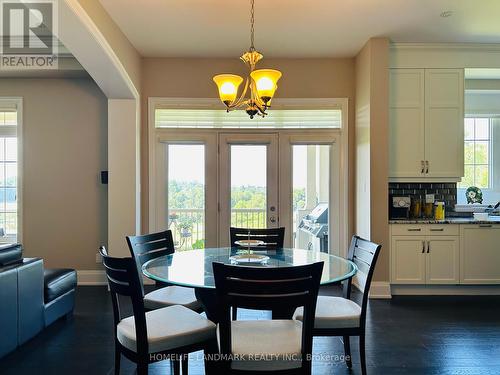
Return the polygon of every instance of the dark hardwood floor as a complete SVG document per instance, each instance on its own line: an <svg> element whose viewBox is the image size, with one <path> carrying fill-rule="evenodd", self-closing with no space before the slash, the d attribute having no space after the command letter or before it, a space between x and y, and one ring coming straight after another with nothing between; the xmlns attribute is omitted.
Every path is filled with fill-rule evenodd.
<svg viewBox="0 0 500 375"><path fill-rule="evenodd" d="M426 375L485 375L500 375L500 297L401 297L390 300L370 300L367 327L367 362L369 375L405 374ZM73 318L57 322L14 352L0 360L0 374L8 375L41 374L83 374L96 375L113 373L113 340L111 303L105 287L78 287L76 309ZM314 375L339 374L360 374L356 337L351 340L353 351L353 369L349 372L340 358L343 353L343 347L339 338L316 338L313 352L323 359L314 360ZM203 374L203 361L195 354L190 363L190 375ZM161 362L150 366L150 374L170 374L169 362ZM267 318L267 314L241 310L240 318ZM122 374L135 374L135 366L122 358ZM338 294L338 288L323 290L323 294Z"/></svg>

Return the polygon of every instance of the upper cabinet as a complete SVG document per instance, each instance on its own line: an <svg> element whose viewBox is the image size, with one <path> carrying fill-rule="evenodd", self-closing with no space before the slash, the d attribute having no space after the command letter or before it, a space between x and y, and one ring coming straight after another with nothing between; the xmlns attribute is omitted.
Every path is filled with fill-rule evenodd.
<svg viewBox="0 0 500 375"><path fill-rule="evenodd" d="M463 81L463 69L390 69L390 109L389 140L390 154L389 177L393 180L418 181L434 180L458 181L463 175L464 166L463 161L464 150L463 133L464 126L463 103L464 92Z"/></svg>

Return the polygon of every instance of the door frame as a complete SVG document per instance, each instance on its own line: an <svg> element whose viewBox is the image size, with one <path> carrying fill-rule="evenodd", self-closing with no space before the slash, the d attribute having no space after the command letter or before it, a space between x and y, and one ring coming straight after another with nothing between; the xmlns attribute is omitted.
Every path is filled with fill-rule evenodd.
<svg viewBox="0 0 500 375"><path fill-rule="evenodd" d="M267 131L272 132L278 131L283 132L287 131L307 134L310 129L236 129L183 129L155 128L155 112L156 108L213 109L220 109L220 101L215 98L178 98L148 97L148 181L149 185L147 199L149 211L148 216L148 225L143 227L146 231L153 232L157 228L155 215L156 211L157 181L156 151L159 137L180 132L187 132L195 134L210 133L215 133L219 130L225 133L232 132L243 132L247 133ZM350 235L352 233L351 216L355 209L351 201L349 191L349 132L348 125L349 121L348 98L291 98L283 99L275 98L273 102L273 108L300 109L337 108L342 110L341 129L314 129L320 131L324 131L331 135L336 135L338 139L340 162L339 170L340 184L340 197L339 208L340 216L345 219L341 221L340 238L340 255L346 257L347 253Z"/></svg>

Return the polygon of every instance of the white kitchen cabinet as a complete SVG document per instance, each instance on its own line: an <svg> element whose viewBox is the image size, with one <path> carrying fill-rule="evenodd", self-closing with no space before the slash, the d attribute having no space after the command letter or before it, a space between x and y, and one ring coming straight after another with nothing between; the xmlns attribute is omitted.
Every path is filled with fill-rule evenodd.
<svg viewBox="0 0 500 375"><path fill-rule="evenodd" d="M428 224L424 225L418 224L409 224L405 225L393 224L391 228L391 284L418 284L422 285L431 284L458 284L460 280L460 248L459 225L444 225Z"/></svg>
<svg viewBox="0 0 500 375"><path fill-rule="evenodd" d="M425 132L424 133L425 115L424 89L425 81L424 69L391 69L390 74L390 102L389 121L390 125L389 144L389 176L402 178L419 176L423 176L425 170L422 162L425 158L424 152Z"/></svg>
<svg viewBox="0 0 500 375"><path fill-rule="evenodd" d="M432 177L445 178L449 177L454 178L464 176L464 112L463 108L464 92L463 69L425 69L425 147L426 177Z"/></svg>
<svg viewBox="0 0 500 375"><path fill-rule="evenodd" d="M461 225L460 264L460 282L463 284L500 284L500 225L490 224L473 224L469 225Z"/></svg>
<svg viewBox="0 0 500 375"><path fill-rule="evenodd" d="M455 236L433 236L431 237L427 237L426 264L426 284L458 284L460 280L459 255L459 237Z"/></svg>
<svg viewBox="0 0 500 375"><path fill-rule="evenodd" d="M421 181L443 179L447 181L458 181L463 175L463 124L464 120L463 109L464 88L463 83L463 69L390 69L389 153L389 176L392 180Z"/></svg>
<svg viewBox="0 0 500 375"><path fill-rule="evenodd" d="M391 282L397 284L425 284L426 280L426 274L425 270L426 266L425 255L425 242L422 236L392 236L391 245Z"/></svg>

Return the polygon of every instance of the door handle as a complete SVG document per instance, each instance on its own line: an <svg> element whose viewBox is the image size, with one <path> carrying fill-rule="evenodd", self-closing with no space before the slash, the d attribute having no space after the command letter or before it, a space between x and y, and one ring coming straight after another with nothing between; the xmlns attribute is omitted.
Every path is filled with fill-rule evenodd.
<svg viewBox="0 0 500 375"><path fill-rule="evenodd" d="M272 215L269 219L271 223L275 223L276 222L276 218L273 216Z"/></svg>
<svg viewBox="0 0 500 375"><path fill-rule="evenodd" d="M426 170L425 173L428 174L429 172L429 161L425 161L426 166Z"/></svg>
<svg viewBox="0 0 500 375"><path fill-rule="evenodd" d="M425 168L424 162L425 161L421 160L421 174L424 174Z"/></svg>
<svg viewBox="0 0 500 375"><path fill-rule="evenodd" d="M430 231L435 231L435 232L439 231L440 232L444 231L444 228L440 228L438 229L430 229Z"/></svg>
<svg viewBox="0 0 500 375"><path fill-rule="evenodd" d="M427 241L427 254L429 254L430 250L430 241Z"/></svg>
<svg viewBox="0 0 500 375"><path fill-rule="evenodd" d="M425 241L422 241L422 254L425 253Z"/></svg>
<svg viewBox="0 0 500 375"><path fill-rule="evenodd" d="M421 228L410 228L408 229L407 230L407 231L414 232L420 232L421 230Z"/></svg>

